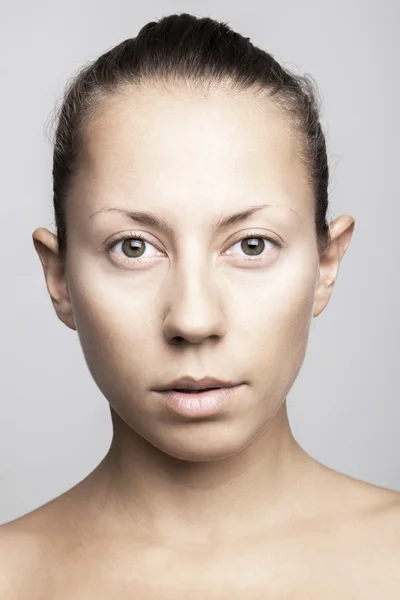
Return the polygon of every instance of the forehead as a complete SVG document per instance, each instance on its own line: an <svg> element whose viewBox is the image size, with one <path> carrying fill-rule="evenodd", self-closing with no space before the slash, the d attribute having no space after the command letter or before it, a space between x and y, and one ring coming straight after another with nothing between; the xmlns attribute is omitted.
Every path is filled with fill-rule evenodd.
<svg viewBox="0 0 400 600"><path fill-rule="evenodd" d="M212 205L217 212L249 205L249 200L285 204L305 216L312 210L313 193L299 153L299 140L288 119L271 103L255 96L250 92L240 93L225 89L201 91L184 86L155 84L138 89L131 86L118 96L108 98L99 104L84 135L80 168L80 173L88 185L83 208L88 213L101 207L102 202L108 205L120 203L121 198L145 204L147 208L169 207L183 202L194 211Z"/></svg>

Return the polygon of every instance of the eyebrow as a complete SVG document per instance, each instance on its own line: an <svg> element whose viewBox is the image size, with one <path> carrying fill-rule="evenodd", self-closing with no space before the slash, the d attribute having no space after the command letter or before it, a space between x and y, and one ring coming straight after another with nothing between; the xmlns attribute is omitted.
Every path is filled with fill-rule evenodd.
<svg viewBox="0 0 400 600"><path fill-rule="evenodd" d="M92 218L99 213L115 211L120 212L128 216L132 219L142 224L156 227L166 233L173 234L176 232L175 228L169 224L165 219L158 217L154 214L142 211L129 211L125 209L116 207L105 207L88 216L88 220ZM213 226L213 231L218 231L245 220L257 212L273 205L265 204L252 206L244 210L226 216L218 220ZM287 207L297 215L299 214L291 207Z"/></svg>

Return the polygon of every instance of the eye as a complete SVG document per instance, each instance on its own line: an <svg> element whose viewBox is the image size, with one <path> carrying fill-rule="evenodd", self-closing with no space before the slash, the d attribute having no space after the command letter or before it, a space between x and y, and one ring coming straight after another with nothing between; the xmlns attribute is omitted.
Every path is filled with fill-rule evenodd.
<svg viewBox="0 0 400 600"><path fill-rule="evenodd" d="M273 246L273 248L281 247L281 244L277 241L268 236L254 235L252 236L247 236L241 239L230 247L231 248L225 252L230 256L232 253L231 249L236 246L240 246L240 250L244 252L246 256L238 257L239 260L244 259L256 260L260 258L264 258L272 251L268 249L268 243ZM268 250L263 253L266 248Z"/></svg>
<svg viewBox="0 0 400 600"><path fill-rule="evenodd" d="M106 244L106 251L118 256L118 261L126 262L131 264L136 261L151 259L163 255L142 234L130 232L118 235L118 239ZM282 246L283 244L269 236L255 235L248 235L240 239L227 250L224 254L231 255L235 254L232 250L236 246L240 246L240 249L244 252L244 256L234 256L235 260L244 260L253 261L265 259L274 249ZM146 248L152 248L155 252L146 255ZM273 247L268 252L268 243ZM121 251L115 251L119 247Z"/></svg>
<svg viewBox="0 0 400 600"><path fill-rule="evenodd" d="M124 260L133 261L130 259L148 259L157 256L158 250L140 234L122 234L119 240L115 241L115 239L107 248L108 251L118 255ZM146 256L146 248L151 248L157 252ZM122 253L114 251L117 247L121 247Z"/></svg>

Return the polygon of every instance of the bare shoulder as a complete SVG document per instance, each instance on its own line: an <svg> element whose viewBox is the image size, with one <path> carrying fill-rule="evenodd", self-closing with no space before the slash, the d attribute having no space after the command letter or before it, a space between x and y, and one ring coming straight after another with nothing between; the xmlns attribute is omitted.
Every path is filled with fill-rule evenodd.
<svg viewBox="0 0 400 600"><path fill-rule="evenodd" d="M371 504L370 519L366 521L366 527L370 532L375 534L378 540L380 539L382 543L398 562L396 564L396 569L399 576L399 584L400 582L400 492L395 491L382 488L375 489L376 499L376 503Z"/></svg>
<svg viewBox="0 0 400 600"><path fill-rule="evenodd" d="M312 518L305 520L304 534L299 544L302 551L297 553L294 559L298 567L299 579L312 568L304 593L305 597L315 598L311 593L315 589L327 589L326 598L352 598L396 600L400 599L400 493L396 491L374 485L331 470L324 467L313 481L312 503Z"/></svg>
<svg viewBox="0 0 400 600"><path fill-rule="evenodd" d="M27 530L11 523L0 526L0 598L6 598L9 600L17 600L22 599L27 592L27 583L30 582L32 586L30 589L31 598L35 598L34 593L34 575L40 562L41 553L40 548L41 545L38 536Z"/></svg>
<svg viewBox="0 0 400 600"><path fill-rule="evenodd" d="M51 598L52 579L55 561L63 555L63 545L68 546L59 530L59 523L63 523L64 493L44 505L8 523L0 525L0 598L10 600L22 600L28 597L32 600L43 599L43 590L44 588Z"/></svg>
<svg viewBox="0 0 400 600"><path fill-rule="evenodd" d="M400 576L400 492L378 487L369 491L372 500L369 511L366 512L365 527L368 532L375 535L376 540L386 547L388 551L392 552L399 562L397 566Z"/></svg>
<svg viewBox="0 0 400 600"><path fill-rule="evenodd" d="M367 584L366 589L374 599L372 589L380 596L384 596L388 600L400 598L400 492L366 484L364 488L367 499L371 502L369 508L364 513L364 518L360 518L360 523L355 529L355 538L360 549L358 555L363 558L360 563L363 575Z"/></svg>
<svg viewBox="0 0 400 600"><path fill-rule="evenodd" d="M365 514L370 516L372 521L375 519L381 519L388 522L393 519L395 523L400 516L400 492L366 482L338 473L338 481L342 480L342 486L339 485L338 490L342 497L344 505L347 499L353 497L353 504L355 508L359 508L361 514Z"/></svg>
<svg viewBox="0 0 400 600"><path fill-rule="evenodd" d="M395 537L399 534L400 514L400 492L369 483L335 471L323 466L323 475L321 479L321 489L323 489L323 497L332 499L328 503L332 512L340 516L349 517L354 523L366 528L379 527L382 532L392 533ZM325 477L326 483L323 483Z"/></svg>
<svg viewBox="0 0 400 600"><path fill-rule="evenodd" d="M400 599L400 492L374 485L336 472L332 477L330 487L333 500L332 505L337 504L338 508L330 513L334 515L332 521L337 528L339 544L348 543L349 559L356 561L357 557L364 557L359 562L361 568L365 567L365 577L373 579L380 573L383 586L386 578L388 585L394 586ZM368 574L368 564L374 569Z"/></svg>

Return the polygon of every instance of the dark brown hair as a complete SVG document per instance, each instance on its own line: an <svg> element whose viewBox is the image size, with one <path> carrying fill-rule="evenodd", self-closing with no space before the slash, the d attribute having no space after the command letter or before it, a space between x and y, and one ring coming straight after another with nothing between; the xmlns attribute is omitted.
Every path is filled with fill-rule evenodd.
<svg viewBox="0 0 400 600"><path fill-rule="evenodd" d="M146 24L135 37L125 40L79 70L66 87L56 122L53 157L53 199L59 254L63 266L66 258L67 234L65 215L65 204L74 179L78 171L80 153L88 123L103 99L111 98L135 85L160 81L166 83L182 82L198 87L225 85L239 91L248 91L272 101L287 117L299 140L299 154L306 167L315 198L314 215L318 250L321 255L329 249L330 238L327 220L329 173L325 139L320 122L317 89L311 77L295 75L282 67L270 54L253 45L249 39L233 31L227 24L207 17L199 18L186 13L170 15Z"/></svg>

